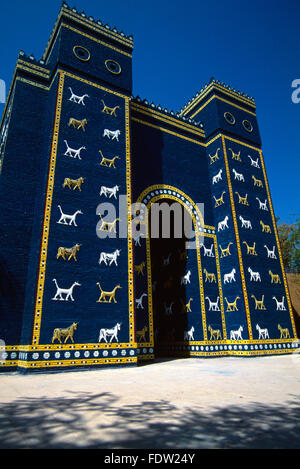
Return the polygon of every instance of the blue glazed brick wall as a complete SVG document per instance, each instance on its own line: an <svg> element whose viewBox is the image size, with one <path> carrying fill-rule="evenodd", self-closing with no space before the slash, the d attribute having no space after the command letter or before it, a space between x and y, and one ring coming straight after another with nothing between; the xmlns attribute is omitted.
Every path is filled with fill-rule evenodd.
<svg viewBox="0 0 300 469"><path fill-rule="evenodd" d="M197 144L169 134L161 131L133 121L131 125L132 127L132 174L133 200L135 200L145 188L154 184L158 184L162 183L176 187L184 192L188 195L197 203L203 203L205 207L205 222L208 226L212 224L211 200L211 190L207 183L208 171L205 152L205 148ZM151 141L151 145L147 144Z"/></svg>
<svg viewBox="0 0 300 469"><path fill-rule="evenodd" d="M128 271L127 238L101 239L95 234L100 215L95 214L98 204L109 200L99 194L102 185L110 187L119 185L119 194L126 194L125 109L124 99L70 78L66 78L63 92L62 107L57 155L47 258L40 343L51 343L53 330L58 327L67 327L74 321L79 323L75 339L77 343L94 343L98 341L100 327L111 328L118 322L123 322L119 337L120 342L129 342L128 303ZM54 277L61 288L68 288L76 281L81 286L75 286L73 293L74 301L53 301L56 289ZM77 255L77 262L57 259L58 247L71 247L78 243L81 247ZM116 249L122 249L117 265L107 266L98 264L101 251L112 252ZM110 291L119 283L122 288L115 293L117 303L96 303L101 294L96 282L101 284L103 290ZM77 227L57 223L61 215L58 204L64 213L72 214L79 210L83 213L76 216ZM66 177L72 179L85 178L80 191L62 187ZM69 120L72 116L79 120L87 118L85 131L68 126ZM69 101L71 94L69 87L78 95L88 94L89 98L85 100L85 106ZM100 166L101 159L100 150L105 157L110 159L117 155L116 168ZM81 159L65 155L67 147L65 140L71 148L77 149L83 145L86 149L80 152ZM119 141L103 137L104 128L121 131ZM119 106L117 117L102 113L103 106L101 99L110 107ZM116 211L116 217L120 217L118 202L113 198L108 201L114 204Z"/></svg>
<svg viewBox="0 0 300 469"><path fill-rule="evenodd" d="M2 337L8 345L19 343L21 330L22 312L23 312L32 229L34 217L34 204L36 191L39 183L39 175L41 151L43 140L43 124L45 97L45 92L41 89L32 87L25 83L17 82L15 90L12 112L0 183L0 197L3 237L3 242L0 249L1 265L4 270L1 280L1 321Z"/></svg>
<svg viewBox="0 0 300 469"><path fill-rule="evenodd" d="M244 110L238 107L222 102L224 101L217 100L217 105L220 124L221 128L226 132L234 134L236 137L244 139L249 141L257 145L261 146L261 140L256 117L255 115L249 113ZM230 112L236 121L234 125L229 124L224 117L225 112ZM242 123L245 119L250 122L253 128L251 132L246 131ZM239 105L243 108L243 103Z"/></svg>
<svg viewBox="0 0 300 469"><path fill-rule="evenodd" d="M226 318L226 322L227 336L230 337L230 330L237 330L241 325L243 328L243 339L248 338L247 326L242 286L240 272L238 255L230 200L224 155L221 137L208 146L207 153L208 166L210 171L209 180L212 190L213 203L214 223L216 230L220 262L224 307ZM226 314L227 308L226 297L229 303L235 302L236 297L240 298L236 301L237 309L230 312L230 314ZM231 278L227 281L224 276L230 274L234 268L235 272L232 281ZM229 247L229 255L222 255L221 249L225 249ZM216 201L222 198L223 203L218 204ZM214 162L210 158L212 157Z"/></svg>
<svg viewBox="0 0 300 469"><path fill-rule="evenodd" d="M44 219L44 215L50 158L51 152L52 136L57 98L58 82L58 75L53 81L47 94L44 99L45 105L45 110L43 122L43 136L41 146L42 149L40 153L39 170L37 178L37 184L36 193L34 197L34 211L32 231L27 280L26 285L26 292L23 317L21 344L26 344L31 343L32 339L34 315L33 312L35 307L37 290L38 268L41 248L42 230ZM49 120L49 116L53 116Z"/></svg>
<svg viewBox="0 0 300 469"><path fill-rule="evenodd" d="M266 188L260 155L258 151L230 141L227 145L228 159L231 176L232 186L240 240L251 316L251 322L254 338L258 338L257 324L262 328L268 328L270 338L280 338L279 324L284 328L288 327L292 334L291 323L277 245L271 209ZM264 299L265 310L255 309L256 302L252 295L258 300ZM273 295L281 302L284 296L284 310L278 310ZM269 271L279 275L279 283L272 283ZM232 158L230 148L236 153L240 152L240 162ZM242 181L236 179L232 171L234 169L244 176ZM252 248L255 242L255 251L257 255L248 254L248 249L246 243ZM243 197L247 196L248 206L240 203L239 195ZM250 221L251 229L245 227L240 217L244 220ZM249 269L259 274L260 280L255 281L255 275L251 275ZM276 259L269 256L267 248L271 251L275 250ZM270 232L264 231L261 222L270 227ZM261 185L257 181L254 185L255 180L261 181Z"/></svg>
<svg viewBox="0 0 300 469"><path fill-rule="evenodd" d="M124 90L130 93L132 88L132 74L131 57L119 52L113 48L101 44L87 37L80 35L73 31L62 27L61 32L59 58L61 63L77 72L87 74L92 77L97 77L97 80L104 82L111 86ZM74 55L73 50L74 46L81 46L87 49L90 53L90 60L87 62L83 62ZM111 60L115 61L120 65L122 72L118 75L113 74L107 70L105 64L106 60Z"/></svg>

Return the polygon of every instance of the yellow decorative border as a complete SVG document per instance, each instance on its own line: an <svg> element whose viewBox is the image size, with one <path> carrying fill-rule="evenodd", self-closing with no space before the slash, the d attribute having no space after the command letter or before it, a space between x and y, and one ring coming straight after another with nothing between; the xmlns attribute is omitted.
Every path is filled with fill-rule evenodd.
<svg viewBox="0 0 300 469"><path fill-rule="evenodd" d="M67 18L72 20L76 20L79 24L84 26L105 36L110 39L112 39L127 47L131 49L133 48L133 41L124 37L120 37L120 35L111 31L106 30L105 28L99 25L96 25L87 18L83 18L82 16L63 7L60 12L57 18L51 35L49 39L45 50L43 54L43 59L46 60L51 52L53 47L55 43L54 38L59 33L61 26L59 23L63 16Z"/></svg>
<svg viewBox="0 0 300 469"><path fill-rule="evenodd" d="M39 72L32 68L17 64L16 67L18 69L24 70L31 73L31 74L40 76L48 80L49 79L49 75Z"/></svg>
<svg viewBox="0 0 300 469"><path fill-rule="evenodd" d="M294 335L294 338L297 338L297 334L296 329L291 302L286 276L280 244L279 239L277 227L270 191L267 177L265 167L262 150L258 150L260 157L266 190L270 209L271 215L276 241L280 262L282 275L284 283L285 291L290 313L290 317Z"/></svg>
<svg viewBox="0 0 300 469"><path fill-rule="evenodd" d="M256 113L255 113L236 104L230 101L220 97L214 94L211 98L206 101L195 113L190 116L191 120L192 119L205 107L214 99L216 99L230 105L247 113L255 117L256 117Z"/></svg>
<svg viewBox="0 0 300 469"><path fill-rule="evenodd" d="M201 222L201 226L208 229L215 230L215 227L207 225L205 225L203 216L201 212L197 206L194 202L189 196L179 189L173 186L164 184L158 184L147 187L142 193L141 193L137 199L137 204L138 204L142 203L143 199L150 193L156 190L165 190L172 191L176 192L182 196L193 206L194 210L196 210L198 216ZM176 196L171 197L171 194L160 194L163 195L168 195L175 200L177 200L177 198L173 198ZM190 213L190 209L187 205L187 209Z"/></svg>
<svg viewBox="0 0 300 469"><path fill-rule="evenodd" d="M81 81L82 82L94 87L102 90L108 93L114 94L115 95L124 99L124 100L129 99L125 94L118 92L117 92L102 85L100 85L89 80L85 79L80 76L67 72L60 70L59 71L65 74L65 76L73 78Z"/></svg>
<svg viewBox="0 0 300 469"><path fill-rule="evenodd" d="M227 95L231 98L233 98L240 101L245 104L254 108L256 108L255 104L250 100L235 93L236 92L231 92L227 89L225 88L221 85L215 83L211 83L206 89L195 98L194 98L190 104L186 106L180 114L180 115L184 115L186 114L194 107L209 93L214 89L223 93Z"/></svg>
<svg viewBox="0 0 300 469"><path fill-rule="evenodd" d="M168 115L163 114L158 111L136 103L135 101L131 103L132 110L160 120L177 127L181 130L197 134L201 137L205 137L205 133L203 130L196 127L194 125L179 121L172 117Z"/></svg>
<svg viewBox="0 0 300 469"><path fill-rule="evenodd" d="M166 133L168 133L177 137L191 142L204 147L205 149L209 146L215 141L223 136L222 132L218 134L208 141L206 143L201 141L190 138L161 126L150 123L144 120L139 119L134 117L131 117L131 121L137 122L143 125L145 125L155 129L160 130ZM247 144L238 140L231 138L232 141L234 141L254 150L258 151L258 148L252 145Z"/></svg>
<svg viewBox="0 0 300 469"><path fill-rule="evenodd" d="M73 27L62 22L61 27L71 30L76 33L89 39L95 42L111 49L119 53L128 57L132 58L132 54L131 54L120 49L96 38Z"/></svg>
<svg viewBox="0 0 300 469"><path fill-rule="evenodd" d="M36 64L25 61L19 58L17 62L17 66L20 65L20 69L23 66L35 69L38 71L42 72L42 76L47 75L49 79L50 72L48 69L40 66L37 66Z"/></svg>
<svg viewBox="0 0 300 469"><path fill-rule="evenodd" d="M57 96L54 127L52 140L50 160L45 207L44 211L43 228L41 243L37 290L33 328L32 345L37 345L39 342L42 313L42 305L45 277L49 229L50 223L51 209L53 193L55 169L57 152L58 138L59 131L62 102L63 89L65 76L63 72L60 72L59 77Z"/></svg>
<svg viewBox="0 0 300 469"><path fill-rule="evenodd" d="M133 251L132 230L130 212L132 201L131 174L131 152L130 129L130 99L126 97L125 100L125 110L126 154L126 178L127 200L127 219L128 241L128 284L129 306L129 336L130 346L137 346L135 339L135 327L134 304L134 282Z"/></svg>
<svg viewBox="0 0 300 469"><path fill-rule="evenodd" d="M84 359L52 360L38 361L40 360L32 361L24 361L20 360L16 362L17 366L27 369L42 368L64 367L81 366L101 365L116 364L137 364L137 357L129 357L127 358L96 358Z"/></svg>
<svg viewBox="0 0 300 469"><path fill-rule="evenodd" d="M152 124L146 121L140 119L134 118L136 117L131 117L131 120L139 123L165 132L185 140L195 143L204 147L206 147L206 144L197 140L181 135L175 132L165 128L158 125Z"/></svg>
<svg viewBox="0 0 300 469"><path fill-rule="evenodd" d="M68 17L72 19L76 18L76 21L81 24L85 26L89 26L89 28L106 36L109 38L119 42L127 47L132 49L133 47L133 42L125 37L120 36L118 33L114 33L113 31L105 29L105 28L99 25L94 25L96 24L87 18L84 18L80 15L64 8L63 14Z"/></svg>
<svg viewBox="0 0 300 469"><path fill-rule="evenodd" d="M50 87L31 81L21 77L17 77L16 80L16 81L20 81L28 84L32 86L34 86L48 91L52 85L52 83ZM56 76L55 76L53 81L55 80Z"/></svg>
<svg viewBox="0 0 300 469"><path fill-rule="evenodd" d="M87 359L65 360L31 361L29 362L21 360L12 361L8 361L1 365L1 367L9 368L10 367L17 367L34 370L35 369L45 368L81 366L102 365L115 365L122 364L135 365L141 362L155 359L155 354L145 354L125 359L123 358ZM225 356L239 356L248 357L255 356L284 355L297 353L297 348L279 348L252 350L237 350L233 349L234 345L238 347L243 342L218 341L205 343L203 341L192 345L214 345L227 346L232 345L232 350L202 351L185 350L189 357L200 357L211 358ZM171 350L169 356L176 357L174 356L182 357L183 351ZM259 341L254 343L259 345Z"/></svg>

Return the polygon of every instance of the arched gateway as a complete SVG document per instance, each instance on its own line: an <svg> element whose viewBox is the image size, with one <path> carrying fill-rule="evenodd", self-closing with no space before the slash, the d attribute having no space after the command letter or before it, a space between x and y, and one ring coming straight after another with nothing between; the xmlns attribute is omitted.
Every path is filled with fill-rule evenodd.
<svg viewBox="0 0 300 469"><path fill-rule="evenodd" d="M225 322L219 260L214 227L205 225L202 211L203 207L196 204L182 191L174 187L162 184L149 187L144 191L137 200L137 208L139 215L134 221L134 225L145 225L149 219L154 205L157 205L156 215L161 212L162 218L155 222L161 222L159 233L153 230L152 224L147 226L147 236L136 236L135 251L135 262L138 266L145 258L147 275L143 276L137 275L135 284L137 297L142 292L147 292L147 309L142 313L136 310L136 320L138 331L146 327L149 332L147 336L148 340L154 347L154 353L178 356L192 355L200 350L199 343L206 343L211 335L210 330L217 331L218 339L226 340L227 336ZM219 301L214 313L210 318L211 324L207 324L205 292L208 293L208 288L214 294L218 292ZM207 262L202 253L208 242L210 246ZM177 204L182 206L187 215L179 210ZM203 275L203 263L209 266L210 273L205 267ZM177 216L177 233L175 232L176 216ZM169 204L160 205L162 201ZM162 224L166 228L164 234ZM208 281L207 288L203 287ZM170 218L173 213L175 218Z"/></svg>
<svg viewBox="0 0 300 469"><path fill-rule="evenodd" d="M256 356L266 354L292 353L299 350L296 331L261 145L254 99L214 79L207 84L177 113L132 96L132 67L133 39L63 3L43 56L38 60L20 51L0 126L0 204L2 235L0 246L0 370L59 370L118 365L135 365L160 355L204 357L227 355ZM152 228L155 207L164 204L170 209L174 203L182 208L194 237L190 239L190 231L183 236L140 238L136 230L150 215ZM131 211L135 201L141 204L139 215Z"/></svg>

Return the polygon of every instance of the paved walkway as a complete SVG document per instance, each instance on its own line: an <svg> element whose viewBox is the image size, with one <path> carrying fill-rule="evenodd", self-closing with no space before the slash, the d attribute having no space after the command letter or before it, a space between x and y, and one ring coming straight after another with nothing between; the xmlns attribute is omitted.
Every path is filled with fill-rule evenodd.
<svg viewBox="0 0 300 469"><path fill-rule="evenodd" d="M290 356L249 358L182 359L157 362L135 368L101 369L91 371L22 375L14 373L0 375L0 448L68 448L143 449L230 448L300 448L300 354Z"/></svg>

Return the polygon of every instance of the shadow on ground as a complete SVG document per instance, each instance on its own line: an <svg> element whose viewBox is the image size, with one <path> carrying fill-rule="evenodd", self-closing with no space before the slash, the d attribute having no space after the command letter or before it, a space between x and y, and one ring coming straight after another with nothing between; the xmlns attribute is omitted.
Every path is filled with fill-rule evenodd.
<svg viewBox="0 0 300 469"><path fill-rule="evenodd" d="M255 404L228 407L216 409L212 412L187 408L177 407L166 401L146 402L136 405L118 406L118 397L109 393L95 394L88 393L74 394L70 392L68 397L60 398L25 398L0 406L0 448L70 448L141 449L230 448L300 448L300 405L297 401L299 396L291 396L292 401L284 406Z"/></svg>

